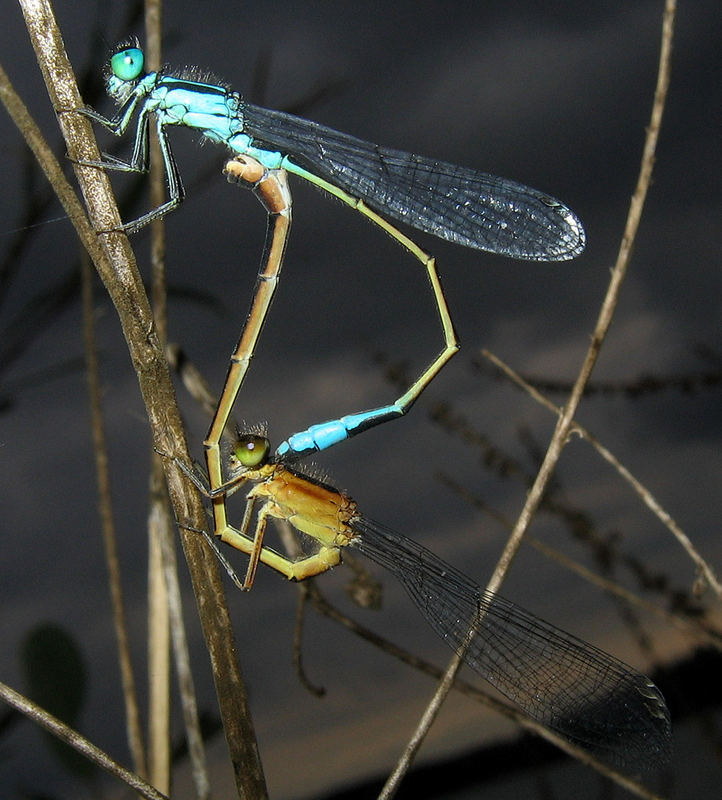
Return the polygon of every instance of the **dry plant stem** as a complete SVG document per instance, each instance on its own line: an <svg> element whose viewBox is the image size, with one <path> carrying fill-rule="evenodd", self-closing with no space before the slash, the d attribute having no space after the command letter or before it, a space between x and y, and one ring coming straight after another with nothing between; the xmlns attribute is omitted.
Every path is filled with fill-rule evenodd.
<svg viewBox="0 0 722 800"><path fill-rule="evenodd" d="M657 82L650 123L647 130L640 172L632 199L618 256L592 338L591 343L568 401L559 418L545 457L514 528L487 587L489 592L498 592L506 574L538 507L568 438L573 419L611 322L625 275L649 185L654 162L654 158L669 81L671 49L676 4L675 0L666 0L662 26L662 39ZM457 654L451 660L444 676L393 772L389 777L379 797L385 800L393 796L423 741L445 698L462 663L462 658Z"/></svg>
<svg viewBox="0 0 722 800"><path fill-rule="evenodd" d="M303 660L303 633L306 610L309 594L312 588L309 584L314 583L312 578L298 584L298 601L294 628L293 643L293 661L296 673L301 683L308 692L315 697L320 698L326 695L326 689L322 686L314 684L310 679L305 670Z"/></svg>
<svg viewBox="0 0 722 800"><path fill-rule="evenodd" d="M95 332L93 298L93 273L88 257L84 252L81 256L81 278L85 356L96 474L98 485L98 502L108 575L114 626L118 650L118 656L126 715L127 738L136 773L144 779L147 775L147 769L140 714L130 652L117 549L117 544L111 497L107 447L103 417Z"/></svg>
<svg viewBox="0 0 722 800"><path fill-rule="evenodd" d="M165 486L162 463L158 455L151 451L150 460L148 536L149 540L148 585L149 598L148 617L149 709L149 769L154 784L166 792L170 792L171 760L170 711L171 707L170 632L169 593L171 580L177 585L177 571L174 577L167 575L169 568L164 556L172 547L170 543L173 537L170 506ZM151 298L158 338L162 347L167 338L165 277L165 242L163 221L159 220L151 226ZM160 8L157 2L147 2L145 6L146 26L146 53L149 69L157 69L160 65ZM149 181L151 208L163 203L163 174L157 169L158 147L157 138L151 129L150 143L152 168ZM187 708L186 696L181 692L185 720L197 718L194 699ZM176 642L185 641L184 631L180 631L176 636ZM189 731L189 740L197 738L197 731ZM181 677L179 684L183 687L188 682ZM191 759L196 750L189 748ZM175 568L177 563L174 556L171 562ZM183 664L188 661L186 652Z"/></svg>
<svg viewBox="0 0 722 800"><path fill-rule="evenodd" d="M172 524L168 508L169 504L162 467L153 454L150 460L149 491L149 511L147 517L148 549L147 581L148 585L148 631L147 638L148 670L148 750L149 780L160 790L170 795L171 767L171 735L170 731L171 701L171 678L169 594L164 570L165 564L163 555L167 539L172 538Z"/></svg>
<svg viewBox="0 0 722 800"><path fill-rule="evenodd" d="M157 540L161 549L162 579L166 588L167 606L165 615L170 619L175 664L177 673L192 774L195 787L195 796L201 800L208 800L211 795L210 783L201 731L184 622L182 604L174 542L172 536L172 526L165 508L167 496L164 483L160 483L158 488L163 495L152 504L158 518L154 527L165 529L157 532Z"/></svg>
<svg viewBox="0 0 722 800"><path fill-rule="evenodd" d="M155 490L151 492L151 501L157 523L152 528L161 558L160 567L152 577L152 584L157 584L155 591L164 593L167 604L163 610L158 609L158 624L163 630L165 621L170 617L174 654L190 761L196 796L202 800L210 797L211 790L184 623L174 546L170 508L163 479L163 466L159 456L153 452L151 456L151 479ZM151 283L152 305L159 342L165 351L167 345L167 303L165 257L165 224L162 218L151 223ZM157 0L145 0L145 51L149 70L158 70L161 66L161 20L162 4ZM159 143L155 131L151 128L150 147L152 168L150 175L150 208L156 208L165 201L165 175ZM163 715L168 727L159 731L152 751L158 776L169 784L171 761L170 715ZM170 680L166 680L165 686L159 688L157 699L163 713L162 703L168 704L171 690ZM162 653L157 654L162 658L167 656L168 650L166 643L161 640ZM163 678L170 679L170 670L163 670ZM155 645L151 636L149 646Z"/></svg>
<svg viewBox="0 0 722 800"><path fill-rule="evenodd" d="M121 780L131 789L148 800L167 800L166 796L158 791L139 777L118 764L105 753L64 723L12 689L4 683L0 683L0 698L17 710L40 725L107 772Z"/></svg>
<svg viewBox="0 0 722 800"><path fill-rule="evenodd" d="M79 222L78 230L115 305L138 379L153 435L154 446L171 457L163 461L175 516L199 529L206 521L201 499L177 465L175 458L188 462L187 447L164 354L157 338L151 312L127 237L117 232L120 222L107 177L101 169L77 166L76 172L95 230L105 232L95 235L85 223ZM220 709L239 795L245 798L267 797L267 793L250 716L219 571L215 557L202 538L182 528L181 537L191 577L215 680ZM20 0L29 33L73 162L100 158L89 122L81 116L72 112L82 104L48 0ZM41 157L43 168L49 160L47 148Z"/></svg>
<svg viewBox="0 0 722 800"><path fill-rule="evenodd" d="M158 336L163 346L167 344L167 304L165 258L165 226L162 218L151 224L152 305L155 317ZM145 7L146 34L145 53L149 70L158 70L161 66L161 4L156 0L146 0ZM166 200L164 170L160 168L163 162L159 144L155 131L151 126L152 135L150 143L152 168L150 174L150 208L157 208Z"/></svg>
<svg viewBox="0 0 722 800"><path fill-rule="evenodd" d="M694 563L699 573L718 596L722 599L722 587L714 571L697 550L689 538L673 518L663 507L647 487L642 484L595 436L577 422L573 422L570 431L588 441L634 490L643 502L672 533ZM535 400L557 415L561 414L561 409L526 381L508 365L492 353L483 348L482 355L499 369Z"/></svg>

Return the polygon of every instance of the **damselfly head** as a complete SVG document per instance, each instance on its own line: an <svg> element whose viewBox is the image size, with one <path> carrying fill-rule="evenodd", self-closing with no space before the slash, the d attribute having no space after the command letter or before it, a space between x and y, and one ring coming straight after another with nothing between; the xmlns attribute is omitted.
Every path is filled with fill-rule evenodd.
<svg viewBox="0 0 722 800"><path fill-rule="evenodd" d="M123 102L131 93L139 81L145 74L145 57L137 39L133 38L117 45L110 56L106 70L106 88L109 95L119 103Z"/></svg>
<svg viewBox="0 0 722 800"><path fill-rule="evenodd" d="M270 442L266 437L248 433L240 436L234 445L230 457L230 468L232 472L239 470L255 470L267 463L270 451Z"/></svg>

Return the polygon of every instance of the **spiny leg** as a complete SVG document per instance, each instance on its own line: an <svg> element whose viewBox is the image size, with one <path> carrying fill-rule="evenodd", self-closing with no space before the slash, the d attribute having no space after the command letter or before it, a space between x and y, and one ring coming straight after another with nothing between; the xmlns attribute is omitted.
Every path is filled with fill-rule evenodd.
<svg viewBox="0 0 722 800"><path fill-rule="evenodd" d="M291 561L272 550L263 546L264 539L269 517L290 521L285 513L272 501L267 501L257 513L255 530L252 538L248 535L254 511L256 499L253 488L247 496L247 504L239 531L228 526L221 537L221 540L239 549L240 536L244 540L242 550L248 554L249 558L245 579L241 588L249 591L254 582L259 562L269 563L267 559L273 557L275 563L284 565L282 571L289 579L302 580L319 574L338 564L340 560L340 548L322 544L316 552L297 561Z"/></svg>
<svg viewBox="0 0 722 800"><path fill-rule="evenodd" d="M290 580L300 581L320 574L338 565L341 561L340 548L322 544L316 552L299 560L291 560L271 549L262 545L268 516L276 516L267 504L259 512L257 526L252 538L244 531L227 525L219 535L221 540L235 549L249 556L249 563L244 581L240 588L247 590L251 588L258 563L260 562L280 573Z"/></svg>
<svg viewBox="0 0 722 800"><path fill-rule="evenodd" d="M120 229L129 234L133 234L155 220L161 218L181 204L186 196L179 170L169 143L163 119L156 117L156 130L161 152L168 191L168 200L156 208L136 219L122 225ZM148 130L150 113L144 105L138 116L133 152L130 160L126 161L104 153L101 161L81 161L84 166L94 166L107 170L145 174L150 170L149 130ZM116 119L109 120L91 109L78 109L81 113L102 124L115 135L122 135L126 130L137 102L137 99L125 114L120 122Z"/></svg>
<svg viewBox="0 0 722 800"><path fill-rule="evenodd" d="M123 229L129 234L133 234L143 227L160 218L179 206L185 198L185 192L179 170L171 149L162 120L158 118L156 122L156 131L164 167L168 192L168 200L156 208L136 219L123 225ZM148 162L148 155L144 155L145 161ZM148 147L147 136L145 146Z"/></svg>
<svg viewBox="0 0 722 800"><path fill-rule="evenodd" d="M299 581L314 577L338 565L341 561L340 550L336 547L322 546L317 552L300 560L292 561L268 547L261 548L259 552L259 561L290 580ZM221 538L223 542L250 556L253 546L253 540L246 536L242 536L234 527L228 526Z"/></svg>
<svg viewBox="0 0 722 800"><path fill-rule="evenodd" d="M320 574L338 565L341 560L339 547L330 547L323 544L316 553L299 560L292 561L271 549L260 547L258 551L258 560L290 580L300 581ZM216 537L204 530L185 524L179 523L180 526L203 536L235 585L242 591L249 590L253 584L249 582L248 571L245 580L241 581L232 565L218 546ZM253 558L254 540L228 525L221 541L246 554Z"/></svg>
<svg viewBox="0 0 722 800"><path fill-rule="evenodd" d="M255 532L252 541L252 547L249 553L249 557L246 574L244 581L243 590L249 590L253 584L262 549L269 512L269 503L266 503L257 514ZM249 493L243 519L241 524L240 531L241 535L247 536L251 521L255 504L255 497Z"/></svg>
<svg viewBox="0 0 722 800"><path fill-rule="evenodd" d="M204 443L210 495L212 499L214 533L225 541L227 533L233 540L235 533L250 541L244 532L238 532L230 527L227 517L225 482L220 443L238 393L245 377L278 282L290 226L292 203L285 170L267 170L256 160L246 156L240 156L227 163L225 170L230 180L249 184L268 213L268 223L261 269L257 279L253 301L244 327L231 359L222 393Z"/></svg>

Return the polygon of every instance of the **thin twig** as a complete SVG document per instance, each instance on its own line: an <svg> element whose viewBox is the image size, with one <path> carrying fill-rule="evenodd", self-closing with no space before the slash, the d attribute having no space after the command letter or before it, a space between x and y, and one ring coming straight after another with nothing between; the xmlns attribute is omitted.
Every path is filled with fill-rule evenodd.
<svg viewBox="0 0 722 800"><path fill-rule="evenodd" d="M149 549L148 582L149 724L149 764L154 784L169 791L171 776L171 748L170 719L171 697L170 640L172 623L181 627L173 633L176 650L180 655L178 661L179 683L184 721L192 727L186 734L189 742L198 740L198 725L195 695L187 696L186 689L194 684L187 673L189 662L178 588L177 562L172 544L172 515L163 477L163 466L159 456L151 452L150 461L148 531ZM165 277L165 224L160 218L151 227L151 299L158 338L162 347L167 339L167 326ZM149 70L157 70L160 66L160 3L153 1L145 3L146 41L145 52ZM152 167L149 178L151 208L161 205L164 191L163 170L159 168L159 145L151 125L150 147ZM191 774L203 776L196 792L208 792L208 782L202 757L200 771L193 765ZM198 752L197 746L188 747L192 761Z"/></svg>
<svg viewBox="0 0 722 800"><path fill-rule="evenodd" d="M188 358L181 346L175 343L169 343L166 347L166 355L170 368L178 374L185 388L189 394L198 404L209 420L213 418L218 401L218 397L211 390L209 384L192 361Z"/></svg>
<svg viewBox="0 0 722 800"><path fill-rule="evenodd" d="M198 711L197 700L183 615L182 602L172 530L167 511L167 493L163 482L158 487L162 494L162 498L154 498L152 505L157 518L153 528L161 549L162 575L167 603L166 614L169 618L175 665L176 669L192 775L198 800L207 800L211 795L210 782ZM166 765L158 764L159 768Z"/></svg>
<svg viewBox="0 0 722 800"><path fill-rule="evenodd" d="M5 684L0 682L0 697L7 703L63 741L71 747L110 774L123 781L128 787L149 800L167 800L166 795L162 794L138 776L121 766L100 749L86 739L76 731Z"/></svg>
<svg viewBox="0 0 722 800"><path fill-rule="evenodd" d="M148 751L149 777L155 786L169 794L171 775L171 666L169 598L168 581L165 575L164 552L168 539L172 540L172 532L168 517L168 498L161 465L156 466L152 457L149 484L149 507L147 517L148 549L148 606L147 610L148 624L147 644L148 664Z"/></svg>

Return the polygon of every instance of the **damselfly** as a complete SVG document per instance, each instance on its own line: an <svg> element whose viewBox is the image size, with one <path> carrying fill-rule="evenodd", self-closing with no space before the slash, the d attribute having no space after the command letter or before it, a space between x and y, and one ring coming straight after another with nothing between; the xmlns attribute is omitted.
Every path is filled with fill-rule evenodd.
<svg viewBox="0 0 722 800"><path fill-rule="evenodd" d="M251 587L259 560L290 579L300 580L323 572L340 562L342 549L350 546L391 572L398 579L434 631L474 669L529 716L603 761L630 770L647 769L667 760L671 738L669 714L661 693L648 678L606 653L540 619L511 602L481 589L475 582L419 544L363 516L351 497L293 468L283 456L271 456L268 438L256 433L242 433L231 452L227 484L219 489L226 495L252 484L246 495L246 508L240 528L227 527L221 537L224 542L249 555L248 571L241 588ZM263 544L268 518L283 519L318 543L316 552L293 561ZM203 491L210 494L195 473L186 467L186 472Z"/></svg>

